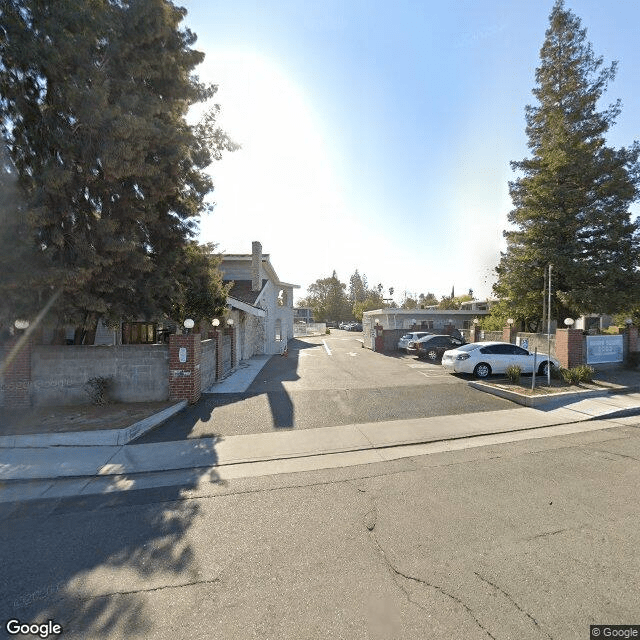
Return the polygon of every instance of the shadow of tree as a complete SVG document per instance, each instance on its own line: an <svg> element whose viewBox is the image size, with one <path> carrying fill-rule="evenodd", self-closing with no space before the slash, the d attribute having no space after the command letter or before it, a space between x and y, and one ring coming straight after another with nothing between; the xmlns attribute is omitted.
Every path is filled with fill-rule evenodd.
<svg viewBox="0 0 640 640"><path fill-rule="evenodd" d="M60 499L34 500L17 504L1 504L2 524L0 528L0 564L3 568L0 590L0 617L4 625L9 618L31 623L51 620L62 626L65 638L148 637L154 633L153 610L147 599L152 592L215 580L216 576L207 576L199 565L191 543L189 531L201 510L197 502L185 498L185 492L196 487L203 478L211 482L221 482L215 470L204 473L193 470L182 473L180 485ZM117 481L135 483L139 480L132 476L120 476Z"/></svg>
<svg viewBox="0 0 640 640"><path fill-rule="evenodd" d="M268 402L274 429L293 429L295 425L295 411L291 398L284 385L285 382L299 380L298 369L301 350L319 348L318 342L309 342L299 338L288 341L288 356L276 355L270 358L253 382L245 392L218 394L204 394L199 401L151 432L136 440L133 444L140 444L173 440L182 440L194 436L197 432L197 437L218 437L215 427L216 419L215 410L249 399L266 396Z"/></svg>

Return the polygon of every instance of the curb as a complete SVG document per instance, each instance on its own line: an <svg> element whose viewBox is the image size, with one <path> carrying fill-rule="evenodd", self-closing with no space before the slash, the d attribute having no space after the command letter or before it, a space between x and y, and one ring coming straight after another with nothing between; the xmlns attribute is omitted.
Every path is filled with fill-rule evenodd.
<svg viewBox="0 0 640 640"><path fill-rule="evenodd" d="M534 408L549 404L590 398L601 397L614 393L614 390L587 390L581 391L563 392L540 396L529 396L513 391L498 388L481 382L469 381L468 385L474 388L490 394L510 400L516 403L527 407ZM621 393L621 391L615 390L615 393Z"/></svg>
<svg viewBox="0 0 640 640"><path fill-rule="evenodd" d="M116 446L126 444L155 428L182 410L187 406L187 401L183 400L174 405L122 429L113 429L82 432L68 432L48 434L37 434L10 436L0 436L0 448L21 448L59 446Z"/></svg>

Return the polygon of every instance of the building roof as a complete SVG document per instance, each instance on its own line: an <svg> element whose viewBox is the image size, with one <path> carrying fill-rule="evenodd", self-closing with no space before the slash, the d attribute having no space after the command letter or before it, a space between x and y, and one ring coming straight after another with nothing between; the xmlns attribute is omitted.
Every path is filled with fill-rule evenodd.
<svg viewBox="0 0 640 640"><path fill-rule="evenodd" d="M235 280L233 286L229 292L229 296L247 304L254 306L260 293L260 291L252 291L252 280ZM263 278L261 285L261 291L267 283L267 280Z"/></svg>
<svg viewBox="0 0 640 640"><path fill-rule="evenodd" d="M300 288L300 285L282 282L277 275L269 259L269 254L262 254L262 264L271 280L277 285L281 287L294 288ZM253 254L222 254L222 262L229 261L247 261L250 265L253 259Z"/></svg>

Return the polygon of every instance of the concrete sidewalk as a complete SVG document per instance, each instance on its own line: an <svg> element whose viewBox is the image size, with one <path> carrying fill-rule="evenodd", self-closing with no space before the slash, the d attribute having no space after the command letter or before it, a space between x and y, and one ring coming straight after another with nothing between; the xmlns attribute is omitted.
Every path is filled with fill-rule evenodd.
<svg viewBox="0 0 640 640"><path fill-rule="evenodd" d="M268 470L325 468L376 461L409 455L420 455L421 447L434 443L447 446L479 446L474 441L486 443L608 428L638 423L638 419L624 417L640 415L640 392L581 400L566 406L545 411L529 408L323 428L236 436L223 438L205 438L171 442L121 446L79 446L29 447L2 449L0 467L0 502L56 496L55 483L65 478L64 495L118 490L124 488L139 488L134 479L140 474L201 470L215 470L218 475L241 477L254 474L256 464ZM263 464L299 459L298 465L278 464L266 468Z"/></svg>

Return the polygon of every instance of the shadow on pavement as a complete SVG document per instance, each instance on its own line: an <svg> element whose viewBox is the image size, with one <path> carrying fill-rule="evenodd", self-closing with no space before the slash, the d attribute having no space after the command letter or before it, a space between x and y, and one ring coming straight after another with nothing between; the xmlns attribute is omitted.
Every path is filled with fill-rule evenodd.
<svg viewBox="0 0 640 640"><path fill-rule="evenodd" d="M144 444L153 442L182 440L194 436L197 429L197 438L218 437L215 428L215 410L258 396L266 396L268 402L274 429L293 429L295 421L293 402L283 383L287 381L299 380L298 370L300 351L307 349L318 348L318 344L297 338L288 341L288 356L275 355L271 357L245 392L221 394L204 394L197 403L186 409L160 426L129 444Z"/></svg>
<svg viewBox="0 0 640 640"><path fill-rule="evenodd" d="M189 532L200 512L199 502L184 500L184 492L196 486L203 474L187 473L181 486L177 486L59 499L38 500L0 504L0 564L4 578L0 583L0 618L5 622L10 619L32 622L50 620L62 626L64 637L82 638L153 637L159 631L154 626L154 609L148 595L152 591L208 581L196 558ZM221 482L216 472L208 472L211 482Z"/></svg>

